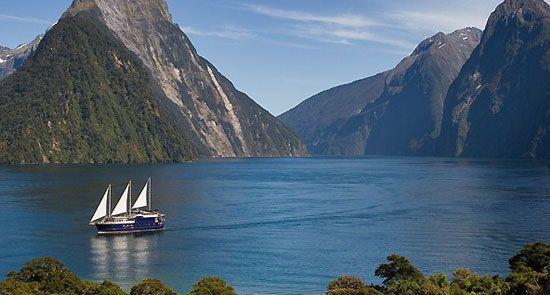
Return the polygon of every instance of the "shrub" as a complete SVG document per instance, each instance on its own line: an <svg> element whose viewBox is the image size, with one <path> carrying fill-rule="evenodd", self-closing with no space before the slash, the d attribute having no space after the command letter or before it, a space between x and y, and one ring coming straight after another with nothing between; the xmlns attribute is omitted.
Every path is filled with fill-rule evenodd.
<svg viewBox="0 0 550 295"><path fill-rule="evenodd" d="M160 280L154 279L145 279L140 283L134 286L131 290L130 295L177 295L177 293L164 285Z"/></svg>
<svg viewBox="0 0 550 295"><path fill-rule="evenodd" d="M372 295L383 294L372 287L367 286L361 278L350 276L343 276L335 280L330 282L326 294L329 295Z"/></svg>
<svg viewBox="0 0 550 295"><path fill-rule="evenodd" d="M204 278L199 281L193 285L193 290L187 294L189 295L236 295L234 288L229 285L223 280L219 278L210 276L205 278Z"/></svg>
<svg viewBox="0 0 550 295"><path fill-rule="evenodd" d="M103 283L99 284L100 285L90 282L83 282L84 288L84 290L83 295L126 295L126 294L119 286L114 283L110 281L104 281Z"/></svg>

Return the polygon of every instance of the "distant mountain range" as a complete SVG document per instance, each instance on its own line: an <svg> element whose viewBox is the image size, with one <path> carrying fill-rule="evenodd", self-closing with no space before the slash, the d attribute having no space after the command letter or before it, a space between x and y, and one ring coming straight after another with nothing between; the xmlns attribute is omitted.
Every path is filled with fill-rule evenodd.
<svg viewBox="0 0 550 295"><path fill-rule="evenodd" d="M279 117L284 122L302 137L312 153L334 155L433 155L479 157L509 157L550 158L550 96L549 5L542 0L505 0L493 13L483 34L478 29L470 28L459 30L447 35L439 33L425 40L395 68L369 78L331 89L311 97Z"/></svg>
<svg viewBox="0 0 550 295"><path fill-rule="evenodd" d="M43 36L38 36L32 41L28 43L20 45L14 49L9 48L4 46L0 46L0 80L11 74L17 70L22 67L23 64L31 53L37 48Z"/></svg>
<svg viewBox="0 0 550 295"><path fill-rule="evenodd" d="M300 156L308 155L305 146L294 133L245 94L239 91L209 62L198 54L188 38L172 20L165 0L141 0L129 1L107 0L75 0L57 24L46 34L38 47L20 69L0 82L0 112L9 116L0 116L0 163L111 162L160 162L189 160L199 157L245 157Z"/></svg>

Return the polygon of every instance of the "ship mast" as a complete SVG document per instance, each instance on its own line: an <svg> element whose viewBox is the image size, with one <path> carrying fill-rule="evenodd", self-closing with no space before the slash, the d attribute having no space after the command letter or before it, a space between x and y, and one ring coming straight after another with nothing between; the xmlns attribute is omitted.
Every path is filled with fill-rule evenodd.
<svg viewBox="0 0 550 295"><path fill-rule="evenodd" d="M109 190L108 197L107 208L108 214L108 218L112 217L111 216L112 208L111 210L112 203L111 205L112 201L112 197L111 195L112 187L110 183L108 190Z"/></svg>
<svg viewBox="0 0 550 295"><path fill-rule="evenodd" d="M151 184L152 186L151 179L150 177L148 180L149 184L148 189L148 196L149 200L148 201L149 210L151 213L152 209L152 205L151 203L152 199L151 195L152 193L152 189Z"/></svg>
<svg viewBox="0 0 550 295"><path fill-rule="evenodd" d="M129 184L128 201L128 209L127 213L128 211L128 216L131 216L131 209L132 211L131 206L132 208L131 201L131 191L132 181L130 181Z"/></svg>

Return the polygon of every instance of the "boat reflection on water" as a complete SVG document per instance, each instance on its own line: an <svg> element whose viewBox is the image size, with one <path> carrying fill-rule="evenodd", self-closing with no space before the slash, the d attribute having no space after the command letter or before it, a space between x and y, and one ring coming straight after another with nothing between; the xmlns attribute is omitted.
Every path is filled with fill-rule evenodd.
<svg viewBox="0 0 550 295"><path fill-rule="evenodd" d="M114 236L107 236L95 235L90 238L90 249L92 266L95 272L94 277L101 279L108 279L117 282L136 282L142 279L150 276L151 262L151 256L155 255L155 251L161 232L156 233L140 233L128 235ZM120 285L125 288L131 286Z"/></svg>

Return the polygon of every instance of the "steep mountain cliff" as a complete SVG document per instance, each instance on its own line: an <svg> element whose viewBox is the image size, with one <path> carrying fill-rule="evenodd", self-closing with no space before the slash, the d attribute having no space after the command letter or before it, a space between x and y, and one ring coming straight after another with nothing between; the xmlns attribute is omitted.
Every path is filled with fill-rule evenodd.
<svg viewBox="0 0 550 295"><path fill-rule="evenodd" d="M274 117L258 105L245 94L235 89L231 82L218 72L214 66L198 54L188 38L172 20L166 2L162 0L139 0L129 1L107 0L76 0L65 15L73 15L83 11L92 9L100 12L102 19L124 45L138 56L150 73L162 96L168 99L174 106L175 115L189 128L199 144L198 148L202 154L216 156L302 156L307 154L305 147L293 133Z"/></svg>
<svg viewBox="0 0 550 295"><path fill-rule="evenodd" d="M28 57L38 46L43 36L39 36L29 43L19 45L18 47L12 50L6 47L0 46L0 80L11 74L21 67L24 63Z"/></svg>
<svg viewBox="0 0 550 295"><path fill-rule="evenodd" d="M450 88L446 101L443 128L438 144L438 150L443 155L473 157L511 157L550 158L550 6L542 0L505 0L490 17L480 44L473 53Z"/></svg>
<svg viewBox="0 0 550 295"><path fill-rule="evenodd" d="M0 116L0 162L19 163L76 162L156 162L189 160L198 157L224 156L301 156L307 153L305 147L295 135L280 122L243 93L239 91L206 60L198 55L186 35L171 20L166 3L162 0L141 0L127 1L105 0L76 0L56 25L48 32L36 51L21 69L0 82L0 111L11 116Z"/></svg>
<svg viewBox="0 0 550 295"><path fill-rule="evenodd" d="M296 131L305 141L311 152L321 154L363 155L368 154L420 154L431 148L433 138L439 136L445 96L448 88L473 50L480 40L481 31L474 28L467 28L448 34L439 33L421 42L411 55L399 63L394 69L360 81L338 87L309 98L297 107L280 116L281 120Z"/></svg>

